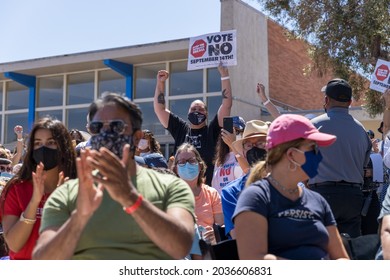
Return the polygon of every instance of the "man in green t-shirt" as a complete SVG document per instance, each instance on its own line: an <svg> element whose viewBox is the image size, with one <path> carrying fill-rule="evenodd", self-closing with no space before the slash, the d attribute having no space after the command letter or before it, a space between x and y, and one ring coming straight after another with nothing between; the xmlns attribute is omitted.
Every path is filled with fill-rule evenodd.
<svg viewBox="0 0 390 280"><path fill-rule="evenodd" d="M194 197L188 185L180 179L170 174L162 174L136 165L134 158L134 148L142 137L142 115L139 107L128 99L117 94L109 93L91 104L89 111L91 122L87 126L91 134L91 149L83 150L77 161L78 179L68 181L56 189L47 201L44 208L40 231L40 237L33 252L33 259L180 259L185 257L190 250L194 233Z"/></svg>

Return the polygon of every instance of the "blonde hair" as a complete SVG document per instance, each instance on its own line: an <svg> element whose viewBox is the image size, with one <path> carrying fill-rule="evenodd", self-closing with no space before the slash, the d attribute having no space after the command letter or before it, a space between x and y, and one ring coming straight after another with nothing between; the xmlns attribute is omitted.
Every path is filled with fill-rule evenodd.
<svg viewBox="0 0 390 280"><path fill-rule="evenodd" d="M277 164L282 158L286 152L289 148L298 148L302 143L305 139L301 138L298 139L283 143L269 150L268 149L266 162L267 166L271 166Z"/></svg>
<svg viewBox="0 0 390 280"><path fill-rule="evenodd" d="M246 187L259 180L263 179L267 174L266 161L259 161L252 167L249 174L245 185Z"/></svg>

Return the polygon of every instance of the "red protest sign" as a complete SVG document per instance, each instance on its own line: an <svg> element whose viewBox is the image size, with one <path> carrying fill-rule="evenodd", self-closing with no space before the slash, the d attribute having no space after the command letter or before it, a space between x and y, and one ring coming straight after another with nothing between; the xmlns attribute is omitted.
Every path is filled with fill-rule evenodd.
<svg viewBox="0 0 390 280"><path fill-rule="evenodd" d="M376 75L377 80L382 81L383 81L387 78L389 73L389 69L387 65L383 64L379 66L375 72L375 77Z"/></svg>
<svg viewBox="0 0 390 280"><path fill-rule="evenodd" d="M191 55L196 58L202 57L205 54L207 45L205 41L203 40L196 40L191 47Z"/></svg>

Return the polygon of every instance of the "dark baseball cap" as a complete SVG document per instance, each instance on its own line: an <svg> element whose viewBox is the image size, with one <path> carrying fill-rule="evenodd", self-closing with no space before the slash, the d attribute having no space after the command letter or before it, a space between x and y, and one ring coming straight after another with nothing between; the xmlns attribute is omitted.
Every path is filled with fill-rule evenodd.
<svg viewBox="0 0 390 280"><path fill-rule="evenodd" d="M348 82L342 79L337 78L330 81L329 81L325 87L323 87L322 91L324 91L327 96L337 101L342 102L347 102L351 101L352 97L352 89Z"/></svg>
<svg viewBox="0 0 390 280"><path fill-rule="evenodd" d="M163 155L162 155L158 153L152 153L147 155L140 157L142 156L135 156L135 160L138 164L143 166L161 168L168 168L167 162Z"/></svg>

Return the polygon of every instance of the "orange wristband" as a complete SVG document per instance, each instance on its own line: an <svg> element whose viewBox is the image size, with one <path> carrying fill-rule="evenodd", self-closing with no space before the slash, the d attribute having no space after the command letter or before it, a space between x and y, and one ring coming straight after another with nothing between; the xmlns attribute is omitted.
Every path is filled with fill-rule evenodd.
<svg viewBox="0 0 390 280"><path fill-rule="evenodd" d="M131 206L127 207L123 207L123 210L128 214L132 214L141 206L143 199L142 195L140 193L135 203Z"/></svg>

